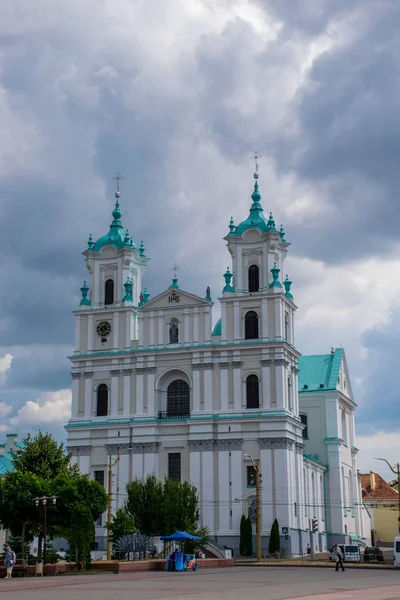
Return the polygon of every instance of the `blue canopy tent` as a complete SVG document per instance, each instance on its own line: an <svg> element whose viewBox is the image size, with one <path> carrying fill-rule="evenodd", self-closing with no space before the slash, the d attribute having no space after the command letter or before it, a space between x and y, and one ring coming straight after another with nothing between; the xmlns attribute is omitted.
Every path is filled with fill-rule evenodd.
<svg viewBox="0 0 400 600"><path fill-rule="evenodd" d="M191 534L185 531L177 531L173 534L168 536L161 536L161 540L165 542L176 541L183 541L192 540L196 541L200 540L200 537ZM173 570L178 571L182 571L186 568L184 564L184 556L183 552L179 551L174 551L175 558L173 564ZM169 564L167 560L167 569Z"/></svg>
<svg viewBox="0 0 400 600"><path fill-rule="evenodd" d="M161 536L160 539L164 541L180 541L193 540L197 541L201 539L199 538L201 537L193 535L185 531L176 531L175 533L168 536Z"/></svg>

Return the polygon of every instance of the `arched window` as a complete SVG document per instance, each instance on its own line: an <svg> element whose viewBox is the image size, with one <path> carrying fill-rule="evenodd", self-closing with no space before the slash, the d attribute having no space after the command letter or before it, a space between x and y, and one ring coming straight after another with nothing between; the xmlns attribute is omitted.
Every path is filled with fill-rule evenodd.
<svg viewBox="0 0 400 600"><path fill-rule="evenodd" d="M190 417L190 392L189 385L184 380L176 379L169 384L167 390L167 418Z"/></svg>
<svg viewBox="0 0 400 600"><path fill-rule="evenodd" d="M170 344L174 344L179 343L179 321L175 318L174 318L170 320L169 325L169 342Z"/></svg>
<svg viewBox="0 0 400 600"><path fill-rule="evenodd" d="M289 411L293 411L293 401L292 386L292 382L290 377L288 377L287 380L287 385L288 401L288 405Z"/></svg>
<svg viewBox="0 0 400 600"><path fill-rule="evenodd" d="M258 339L259 336L258 317L257 313L254 311L248 311L245 316L245 339Z"/></svg>
<svg viewBox="0 0 400 600"><path fill-rule="evenodd" d="M105 305L110 305L114 303L114 280L112 279L107 279L105 282L105 288L104 301Z"/></svg>
<svg viewBox="0 0 400 600"><path fill-rule="evenodd" d="M259 380L256 375L252 374L247 377L246 382L246 407L249 409L259 408Z"/></svg>
<svg viewBox="0 0 400 600"><path fill-rule="evenodd" d="M248 270L248 286L249 292L258 292L259 290L259 267L256 265L251 265Z"/></svg>
<svg viewBox="0 0 400 600"><path fill-rule="evenodd" d="M108 416L108 386L105 384L101 384L97 389L97 403L96 416Z"/></svg>

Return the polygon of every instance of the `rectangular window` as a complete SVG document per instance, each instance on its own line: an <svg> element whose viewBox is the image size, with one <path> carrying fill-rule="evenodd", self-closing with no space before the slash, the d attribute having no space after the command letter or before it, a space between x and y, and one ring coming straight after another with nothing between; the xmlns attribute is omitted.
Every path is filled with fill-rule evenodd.
<svg viewBox="0 0 400 600"><path fill-rule="evenodd" d="M97 470L99 471L94 471L94 480L104 487L105 479L105 477L104 470Z"/></svg>
<svg viewBox="0 0 400 600"><path fill-rule="evenodd" d="M168 453L168 477L176 481L181 481L181 453Z"/></svg>
<svg viewBox="0 0 400 600"><path fill-rule="evenodd" d="M95 522L95 524L97 527L101 527L102 525L102 515L100 515Z"/></svg>
<svg viewBox="0 0 400 600"><path fill-rule="evenodd" d="M307 415L303 414L300 414L300 418L303 425L305 425L304 430L303 428L302 436L304 439L308 439L308 419Z"/></svg>
<svg viewBox="0 0 400 600"><path fill-rule="evenodd" d="M297 502L294 502L294 516L297 517Z"/></svg>
<svg viewBox="0 0 400 600"><path fill-rule="evenodd" d="M256 487L256 475L254 467L251 465L252 466L247 466L247 487Z"/></svg>

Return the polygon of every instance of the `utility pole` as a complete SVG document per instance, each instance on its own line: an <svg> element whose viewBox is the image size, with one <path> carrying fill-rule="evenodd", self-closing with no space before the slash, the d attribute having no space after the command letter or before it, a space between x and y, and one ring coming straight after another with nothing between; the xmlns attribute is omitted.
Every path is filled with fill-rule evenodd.
<svg viewBox="0 0 400 600"><path fill-rule="evenodd" d="M112 538L111 531L110 527L112 523L112 470L114 466L118 463L120 459L120 455L118 454L116 459L113 462L111 454L109 455L108 476L108 502L107 525L108 532L107 535L107 560L110 561L112 556Z"/></svg>
<svg viewBox="0 0 400 600"><path fill-rule="evenodd" d="M255 472L256 494L256 532L257 554L257 562L261 562L262 557L261 556L261 477L259 460L255 461L251 455L245 454L246 457L247 455L250 459Z"/></svg>
<svg viewBox="0 0 400 600"><path fill-rule="evenodd" d="M397 463L397 469L392 467L392 466L386 459L380 458L375 458L376 460L380 460L386 463L394 474L397 475L397 480L398 502L398 532L396 533L400 533L400 463Z"/></svg>

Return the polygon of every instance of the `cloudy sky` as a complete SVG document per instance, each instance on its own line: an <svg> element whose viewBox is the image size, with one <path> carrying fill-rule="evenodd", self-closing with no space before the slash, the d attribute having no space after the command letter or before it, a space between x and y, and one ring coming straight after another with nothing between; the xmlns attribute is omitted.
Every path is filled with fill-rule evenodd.
<svg viewBox="0 0 400 600"><path fill-rule="evenodd" d="M250 202L253 166L249 157L255 149L261 151L260 188L264 210L272 210L278 224L283 223L291 246L287 266L298 308L297 345L301 353L321 353L343 344L349 363L358 408L357 425L361 470L381 469L373 458L376 454L397 462L400 425L398 371L400 320L400 260L398 192L400 187L399 58L400 2L394 0L129 0L15 0L0 6L0 271L0 438L7 432L48 429L61 438L70 407L69 355L73 341L73 310L79 302L79 289L86 274L82 255L89 233L97 237L107 232L113 203L113 174L123 172L121 205L124 223L138 243L142 238L151 261L145 281L152 296L169 286L173 261L178 261L181 287L202 295L209 284L215 299L220 293L229 256L223 241L232 214L236 222L246 217Z"/></svg>

